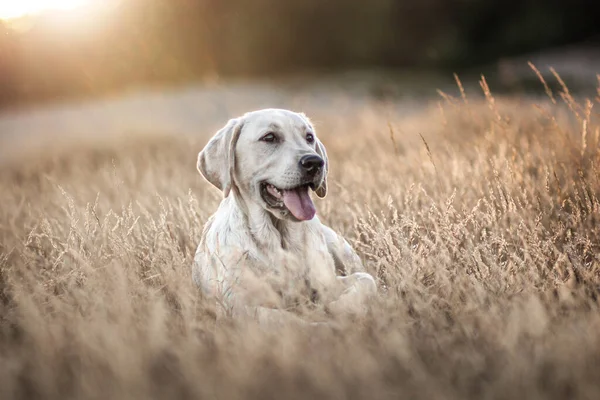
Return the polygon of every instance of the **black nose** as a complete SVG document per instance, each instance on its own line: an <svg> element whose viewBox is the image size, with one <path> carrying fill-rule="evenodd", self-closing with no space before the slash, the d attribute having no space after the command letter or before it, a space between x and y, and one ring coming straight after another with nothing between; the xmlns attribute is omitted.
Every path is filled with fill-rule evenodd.
<svg viewBox="0 0 600 400"><path fill-rule="evenodd" d="M301 168L305 170L308 173L315 173L324 166L324 160L317 155L306 155L301 158L299 162Z"/></svg>

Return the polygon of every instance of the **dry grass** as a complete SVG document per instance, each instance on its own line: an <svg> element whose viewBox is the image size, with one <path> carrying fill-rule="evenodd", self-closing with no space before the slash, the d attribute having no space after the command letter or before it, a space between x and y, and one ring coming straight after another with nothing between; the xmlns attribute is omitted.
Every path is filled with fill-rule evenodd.
<svg viewBox="0 0 600 400"><path fill-rule="evenodd" d="M0 397L14 399L117 398L275 398L463 399L498 398L600 398L599 244L600 240L599 122L590 102L577 101L565 92L560 104L494 98L487 92L487 101L451 97L412 119L395 119L385 105L373 106L354 116L331 115L318 121L318 129L329 150L332 168L330 196L317 204L323 220L349 238L383 289L365 320L338 319L338 331L263 331L231 322L215 329L210 306L204 302L191 282L190 264L204 223L217 206L220 196L195 172L195 155L207 138L167 137L33 156L0 172Z"/></svg>

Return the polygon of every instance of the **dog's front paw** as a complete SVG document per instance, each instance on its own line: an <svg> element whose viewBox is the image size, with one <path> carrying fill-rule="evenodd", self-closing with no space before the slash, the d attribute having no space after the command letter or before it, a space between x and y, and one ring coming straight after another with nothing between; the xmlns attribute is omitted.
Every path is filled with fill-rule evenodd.
<svg viewBox="0 0 600 400"><path fill-rule="evenodd" d="M367 311L369 299L376 295L377 291L375 280L369 273L358 272L345 277L337 277L338 281L345 287L338 299L328 304L328 311L335 313L349 313L357 315L364 315Z"/></svg>

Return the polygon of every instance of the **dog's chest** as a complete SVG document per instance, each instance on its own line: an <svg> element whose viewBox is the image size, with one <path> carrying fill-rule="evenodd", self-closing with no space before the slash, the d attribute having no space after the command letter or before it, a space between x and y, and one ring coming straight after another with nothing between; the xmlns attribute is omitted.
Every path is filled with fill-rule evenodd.
<svg viewBox="0 0 600 400"><path fill-rule="evenodd" d="M286 308L293 308L298 305L318 302L329 297L328 290L336 284L335 269L333 260L329 254L326 247L312 248L308 251L298 248L282 248L272 252L261 262L262 267L258 274L278 293Z"/></svg>
<svg viewBox="0 0 600 400"><path fill-rule="evenodd" d="M317 290L321 290L325 287L329 286L336 280L334 260L328 250L324 237L310 232L300 235L284 237L279 255L281 261L274 264L284 267L281 270L293 272L297 279L303 279L308 285Z"/></svg>

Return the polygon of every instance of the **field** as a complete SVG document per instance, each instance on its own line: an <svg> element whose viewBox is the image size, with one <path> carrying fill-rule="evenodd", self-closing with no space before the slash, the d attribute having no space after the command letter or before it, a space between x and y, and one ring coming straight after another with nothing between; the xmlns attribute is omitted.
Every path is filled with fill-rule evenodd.
<svg viewBox="0 0 600 400"><path fill-rule="evenodd" d="M191 262L205 221L219 204L221 194L202 179L195 169L196 154L224 120L213 121L196 135L159 134L46 147L24 154L0 169L0 397L8 399L148 399L153 398L262 399L341 398L356 399L525 399L600 398L600 261L598 250L600 242L600 123L597 112L600 99L575 99L566 88L539 99L494 97L483 84L483 93L444 95L420 111L406 115L388 102L372 100L351 113L341 113L332 108L312 117L330 156L329 195L316 203L321 219L349 239L382 288L365 318L335 317L335 329L282 329L267 332L228 321L215 329L212 309L191 283Z"/></svg>

